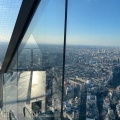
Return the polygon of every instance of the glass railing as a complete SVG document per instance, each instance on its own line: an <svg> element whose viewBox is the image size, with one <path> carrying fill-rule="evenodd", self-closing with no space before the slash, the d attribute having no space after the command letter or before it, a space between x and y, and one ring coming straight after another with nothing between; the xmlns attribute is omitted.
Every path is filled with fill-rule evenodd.
<svg viewBox="0 0 120 120"><path fill-rule="evenodd" d="M93 119L97 120L99 119L104 120L109 118L117 120L119 116L119 111L117 106L119 106L120 94L120 47L119 43L120 35L118 34L120 31L120 25L119 27L120 18L118 12L120 9L119 4L119 0L114 1L106 0L107 1L99 0L68 0L67 24L66 49L64 49L64 38L65 6L65 0L41 0L41 2L24 37L16 53L8 70L4 75L3 98L4 98L3 109L7 111L12 109L19 120L24 120L23 107L24 105L27 108L26 115L31 116L28 111L33 111L34 115L38 117L43 120L53 120L63 119L86 120ZM117 108L117 114L115 113Z"/></svg>

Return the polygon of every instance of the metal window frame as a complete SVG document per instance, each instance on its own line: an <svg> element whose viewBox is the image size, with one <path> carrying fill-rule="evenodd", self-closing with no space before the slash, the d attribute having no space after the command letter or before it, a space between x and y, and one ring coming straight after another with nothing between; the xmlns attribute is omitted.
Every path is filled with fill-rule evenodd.
<svg viewBox="0 0 120 120"><path fill-rule="evenodd" d="M8 48L3 62L2 67L0 71L0 73L4 73L8 71L7 70L11 62L13 57L14 57L17 50L22 40L22 38L23 38L30 23L39 4L41 0L23 0L18 16L16 22L13 32L11 37L10 42L8 46Z"/></svg>
<svg viewBox="0 0 120 120"><path fill-rule="evenodd" d="M62 88L61 101L61 119L63 119L63 108L64 94L64 88L65 74L65 69L66 55L66 44L67 30L67 26L68 12L68 0L65 0L65 11L64 24L64 40L63 53L63 64L62 68L63 66L62 75Z"/></svg>

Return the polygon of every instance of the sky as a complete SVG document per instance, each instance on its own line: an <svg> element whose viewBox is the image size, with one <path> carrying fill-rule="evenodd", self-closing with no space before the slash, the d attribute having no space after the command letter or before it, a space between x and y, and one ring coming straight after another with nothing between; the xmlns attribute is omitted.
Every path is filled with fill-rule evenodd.
<svg viewBox="0 0 120 120"><path fill-rule="evenodd" d="M10 39L15 25L16 21L19 11L22 1L23 0L0 0L0 48L2 48L0 52L1 52L0 57L2 57L2 60L4 60L4 57L7 50ZM4 42L5 44L2 43Z"/></svg>
<svg viewBox="0 0 120 120"><path fill-rule="evenodd" d="M82 45L90 45L111 46L120 46L120 0L68 0L68 11L67 32L67 44ZM45 3L46 0L44 0L44 2L42 0L39 6L32 22L33 26L35 26L33 31L32 34L36 40L40 43L53 44L63 44L64 32L64 12L65 0L50 0L47 4ZM44 6L43 9L40 8ZM45 6L43 4L47 5Z"/></svg>
<svg viewBox="0 0 120 120"><path fill-rule="evenodd" d="M7 42L7 44L10 40L15 24L18 14L22 1L23 0L0 0L0 42Z"/></svg>
<svg viewBox="0 0 120 120"><path fill-rule="evenodd" d="M76 43L80 44L95 45L106 45L110 46L115 45L115 46L120 45L120 5L120 0L77 0L77 2L73 2L73 0L70 0L69 4L68 17L68 43L72 44L76 44Z"/></svg>
<svg viewBox="0 0 120 120"><path fill-rule="evenodd" d="M68 0L68 11L67 32L67 44L82 45L89 45L116 46L120 46L120 0ZM26 34L30 33L29 31L30 31L36 41L40 43L49 44L63 44L64 32L64 14L65 10L64 8L65 4L65 0L41 0L41 2L38 8L28 29ZM0 41L4 39L4 41L9 41L14 27L22 0L0 0L0 20L3 22L0 22Z"/></svg>

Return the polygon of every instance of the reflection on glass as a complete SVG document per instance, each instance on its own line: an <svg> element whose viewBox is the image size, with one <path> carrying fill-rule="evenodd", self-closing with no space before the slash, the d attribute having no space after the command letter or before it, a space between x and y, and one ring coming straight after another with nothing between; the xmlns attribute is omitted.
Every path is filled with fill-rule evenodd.
<svg viewBox="0 0 120 120"><path fill-rule="evenodd" d="M22 2L22 0L15 0L17 1L11 0L1 0L0 3L0 29L1 27L0 32L0 68L1 70L1 66L5 56L9 42L14 28L17 18Z"/></svg>
<svg viewBox="0 0 120 120"><path fill-rule="evenodd" d="M17 119L24 120L23 108L27 108L30 114L33 118L37 118L45 120L58 120L62 117L66 120L72 119L75 120L104 120L108 119L117 120L119 119L120 105L120 49L119 44L120 34L119 36L120 28L120 17L118 16L119 6L119 0L114 1L106 0L107 1L99 0L68 0L68 10L67 33L66 59L65 68L65 77L64 84L62 85L63 55L63 46L64 30L65 0L41 0L40 4L26 33L18 49L16 59L13 59L13 63L17 64L13 67L12 63L7 73L4 77L4 90L5 110L10 110L8 109L14 110L14 106L17 106L15 110L17 111ZM62 91L62 87L64 85L64 93L60 92ZM63 101L61 101L61 96L64 94ZM61 103L63 103L63 108L61 111ZM61 116L61 112L63 109L63 116ZM16 93L14 89L17 91Z"/></svg>
<svg viewBox="0 0 120 120"><path fill-rule="evenodd" d="M19 100L18 107L18 118L22 119L21 118L21 111L23 110L23 106L24 106L36 117L40 119L47 120L51 120L55 119L58 120L61 116L60 117L61 109L61 99L62 93L61 95L62 83L62 63L63 51L64 23L64 8L65 4L64 0L41 0L40 4L27 31L18 50L18 71L19 75L18 86L18 102ZM56 15L59 13L59 16Z"/></svg>

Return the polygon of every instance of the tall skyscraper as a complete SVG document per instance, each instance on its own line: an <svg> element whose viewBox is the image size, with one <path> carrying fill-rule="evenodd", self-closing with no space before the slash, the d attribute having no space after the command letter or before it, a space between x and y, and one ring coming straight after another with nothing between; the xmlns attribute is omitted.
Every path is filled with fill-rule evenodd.
<svg viewBox="0 0 120 120"><path fill-rule="evenodd" d="M113 70L113 79L110 81L110 85L113 87L118 87L116 86L120 85L120 66L115 66Z"/></svg>
<svg viewBox="0 0 120 120"><path fill-rule="evenodd" d="M86 105L87 93L86 82L83 86L82 84L81 95L80 106L79 109L80 107L79 112L79 120L86 120Z"/></svg>

